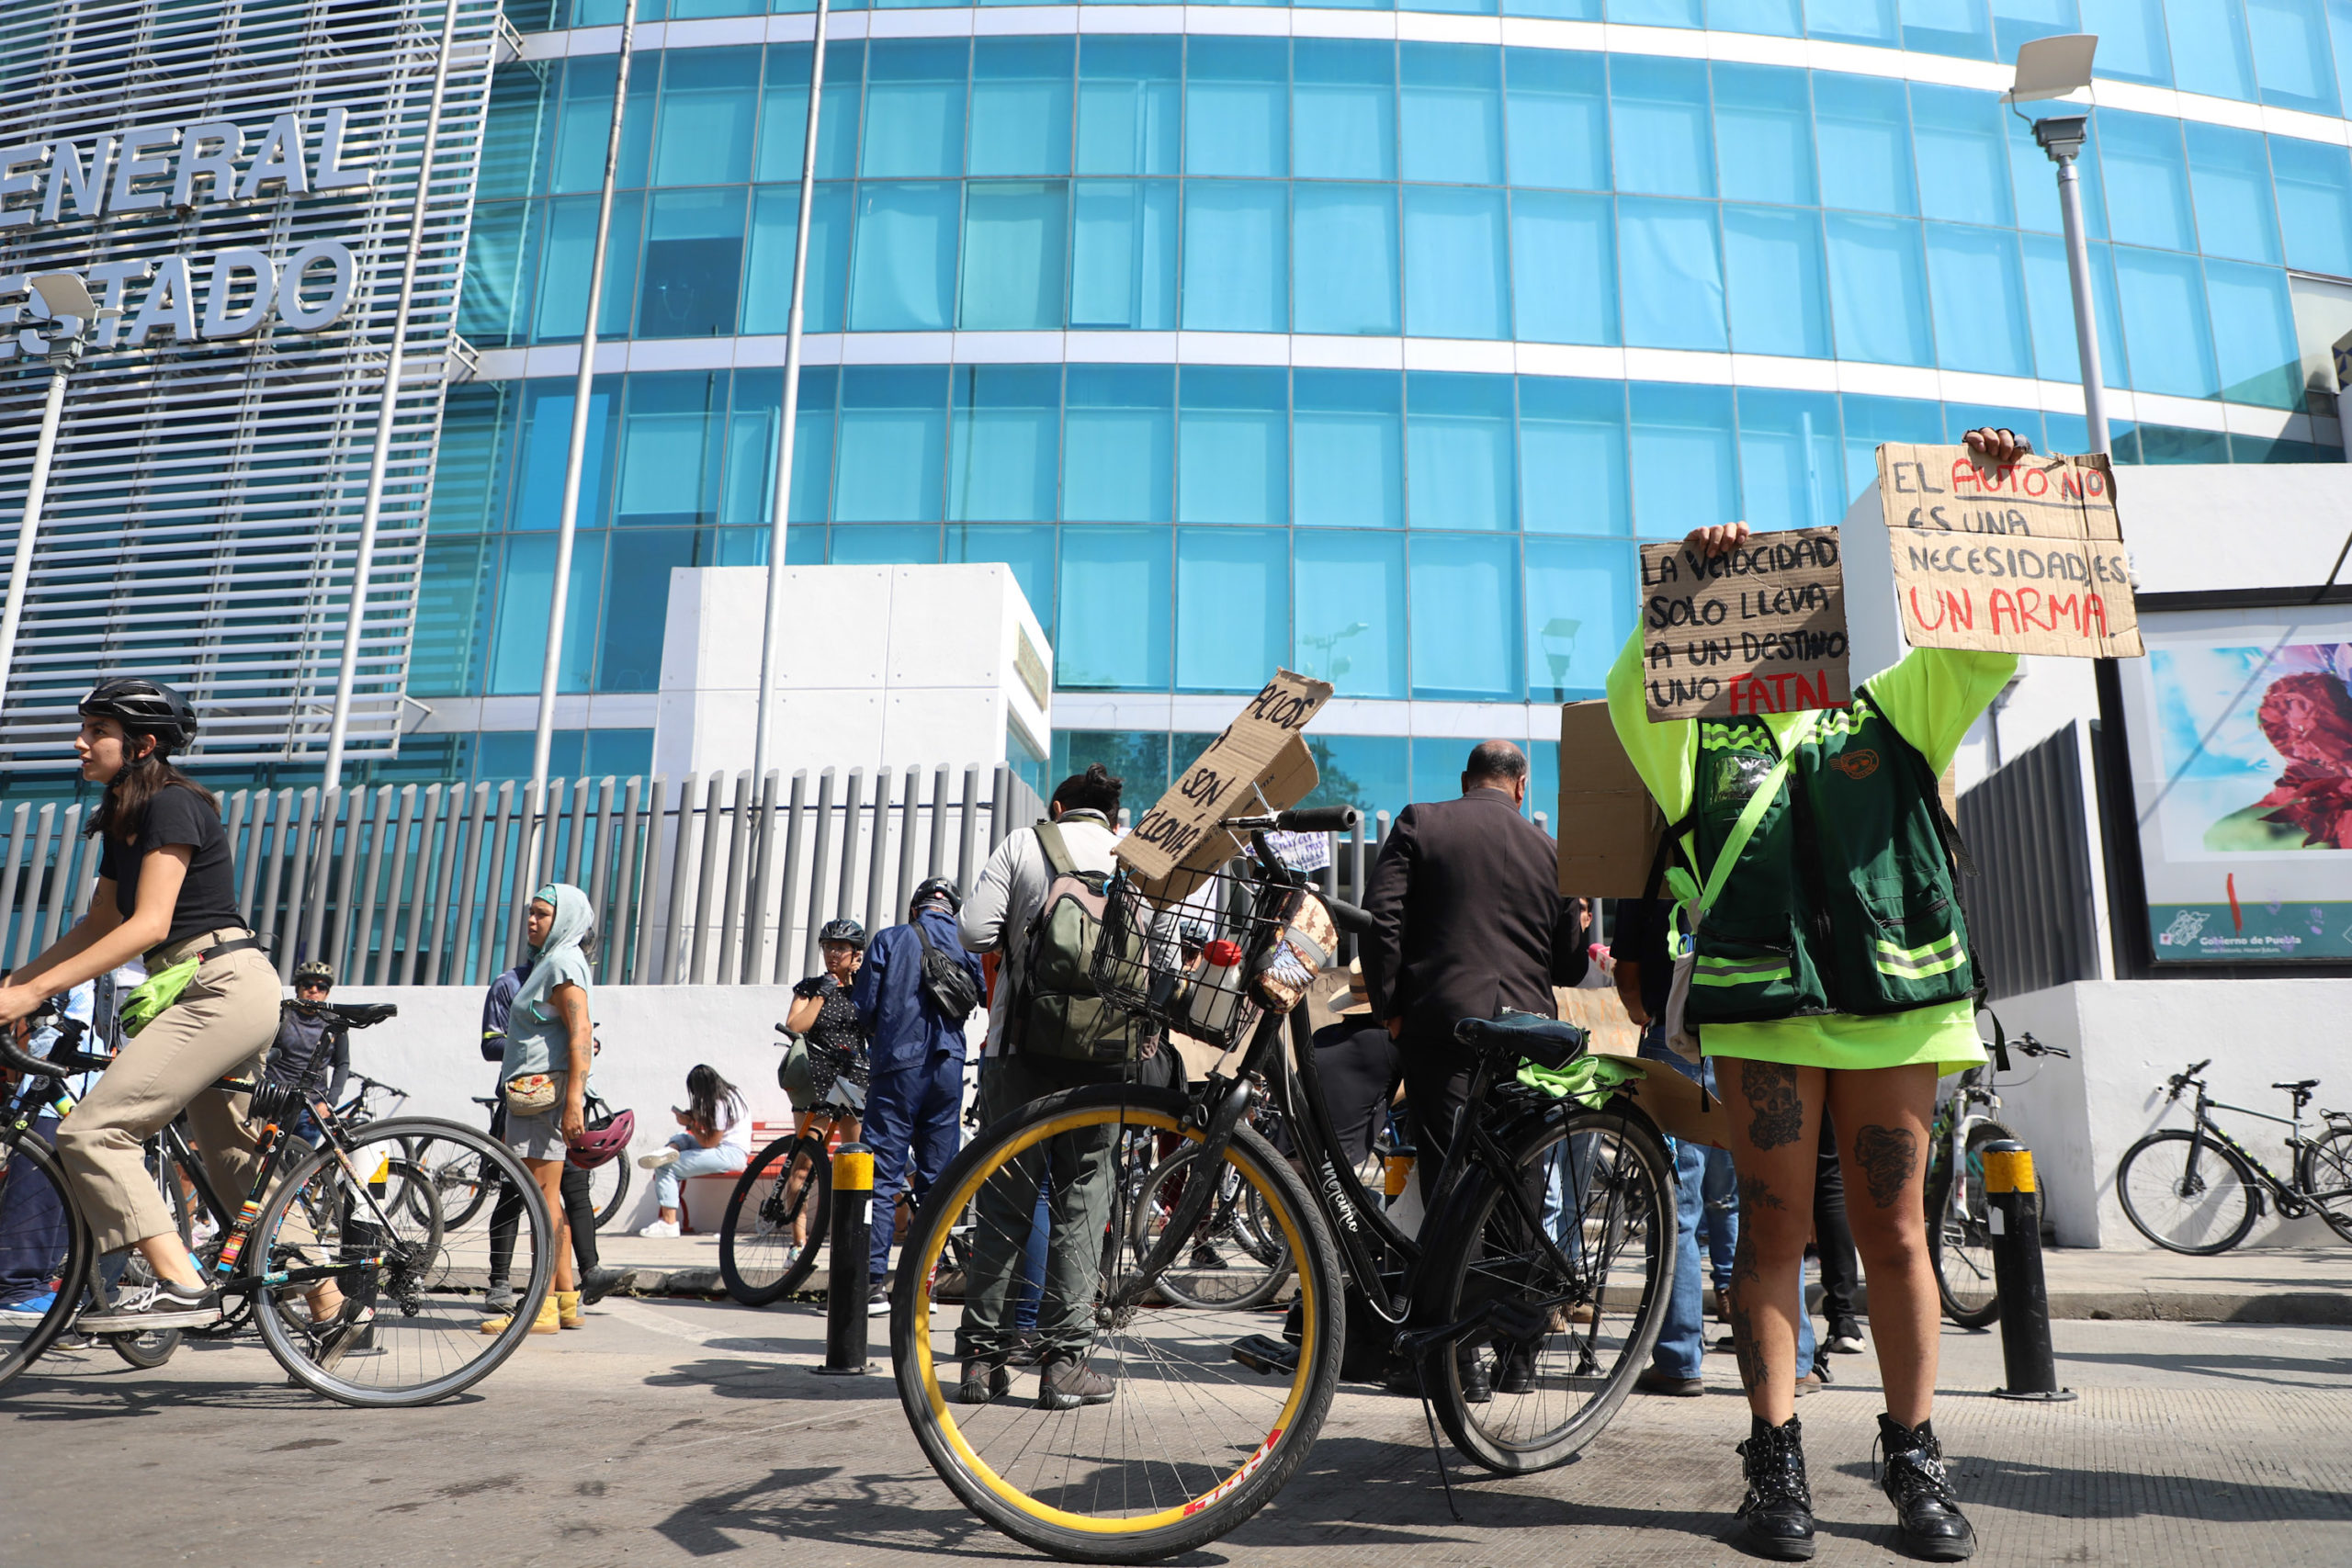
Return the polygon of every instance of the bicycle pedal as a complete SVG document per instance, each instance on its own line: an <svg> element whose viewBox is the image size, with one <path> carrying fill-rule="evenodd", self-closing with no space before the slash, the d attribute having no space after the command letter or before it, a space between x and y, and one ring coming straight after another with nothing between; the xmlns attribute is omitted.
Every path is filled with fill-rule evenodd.
<svg viewBox="0 0 2352 1568"><path fill-rule="evenodd" d="M1231 1359L1253 1371L1266 1375L1287 1376L1295 1372L1297 1365L1298 1348L1263 1335L1252 1335L1235 1342L1230 1348Z"/></svg>

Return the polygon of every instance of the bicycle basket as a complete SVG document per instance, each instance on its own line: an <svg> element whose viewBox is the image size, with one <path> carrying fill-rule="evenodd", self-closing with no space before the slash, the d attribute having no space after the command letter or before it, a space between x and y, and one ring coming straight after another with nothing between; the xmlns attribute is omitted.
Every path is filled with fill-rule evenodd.
<svg viewBox="0 0 2352 1568"><path fill-rule="evenodd" d="M1260 911L1257 886L1238 860L1216 870L1181 897L1155 897L1124 871L1109 886L1102 925L1090 975L1104 999L1133 1014L1223 1051L1244 1038L1261 1010L1251 983L1266 954L1287 924L1273 909Z"/></svg>

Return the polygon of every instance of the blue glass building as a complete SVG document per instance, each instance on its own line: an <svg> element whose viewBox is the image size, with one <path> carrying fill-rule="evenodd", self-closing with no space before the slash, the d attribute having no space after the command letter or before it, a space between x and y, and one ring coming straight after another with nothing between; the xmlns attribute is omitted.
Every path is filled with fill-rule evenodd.
<svg viewBox="0 0 2352 1568"><path fill-rule="evenodd" d="M2084 192L2118 459L2128 463L2341 461L2325 351L2352 323L2352 8L2316 0L1446 0L1427 9L1124 6L840 9L829 51L788 551L795 562L1007 561L1057 647L1055 770L1100 756L1153 789L1279 663L1332 680L1343 699L1317 725L1329 788L1377 807L1450 790L1469 739L1557 732L1546 705L1594 694L1630 624L1636 541L1736 517L1767 529L1836 521L1870 479L1873 446L2005 423L2059 450L2086 441L2052 168L1998 96L2021 40L2079 29L2102 37ZM669 566L764 560L809 54L807 6L645 0L629 99L565 668L589 724L560 738L556 773L644 767ZM619 0L540 0L525 60L502 67L476 209L460 331L482 352L481 378L450 390L410 689L462 732L411 738L402 762L453 777L525 773L615 66Z"/></svg>

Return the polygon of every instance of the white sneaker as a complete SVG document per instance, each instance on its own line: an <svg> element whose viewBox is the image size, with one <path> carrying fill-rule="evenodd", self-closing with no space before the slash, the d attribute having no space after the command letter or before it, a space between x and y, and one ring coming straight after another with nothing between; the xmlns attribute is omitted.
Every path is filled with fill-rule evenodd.
<svg viewBox="0 0 2352 1568"><path fill-rule="evenodd" d="M639 1236L648 1238L676 1238L682 1235L679 1225L673 1222L657 1220L641 1228L636 1233Z"/></svg>
<svg viewBox="0 0 2352 1568"><path fill-rule="evenodd" d="M677 1162L680 1156L679 1151L673 1147L666 1147L659 1151L641 1156L638 1162L641 1168L649 1170L659 1170Z"/></svg>

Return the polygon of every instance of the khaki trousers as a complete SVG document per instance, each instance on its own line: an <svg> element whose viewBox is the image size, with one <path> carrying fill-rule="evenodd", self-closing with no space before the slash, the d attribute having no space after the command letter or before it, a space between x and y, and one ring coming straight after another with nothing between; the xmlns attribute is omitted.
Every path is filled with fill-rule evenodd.
<svg viewBox="0 0 2352 1568"><path fill-rule="evenodd" d="M282 990L266 953L247 948L204 964L178 999L132 1040L57 1130L55 1143L102 1253L175 1230L174 1216L143 1157L143 1144L186 1108L212 1179L232 1219L258 1172L257 1144L243 1123L247 1097L212 1091L216 1079L256 1068L279 1027Z"/></svg>

